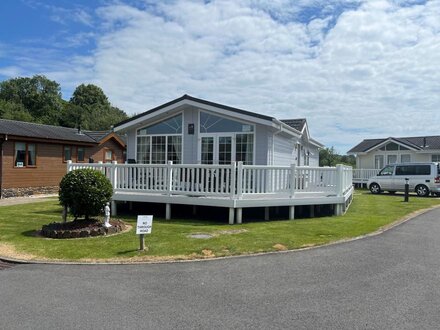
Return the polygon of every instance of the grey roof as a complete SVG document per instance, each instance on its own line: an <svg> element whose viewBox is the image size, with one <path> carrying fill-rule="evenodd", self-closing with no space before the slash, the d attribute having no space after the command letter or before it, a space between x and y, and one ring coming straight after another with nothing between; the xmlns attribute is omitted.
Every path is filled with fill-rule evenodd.
<svg viewBox="0 0 440 330"><path fill-rule="evenodd" d="M112 130L108 130L106 131L83 131L83 133L94 139L97 142L99 142L106 138L109 134L113 133L113 131ZM124 136L116 133L115 134L119 139L125 143L126 143L126 140Z"/></svg>
<svg viewBox="0 0 440 330"><path fill-rule="evenodd" d="M306 119L304 118L300 118L302 119L285 119L279 120L282 122L297 130L301 132L303 129L306 123Z"/></svg>
<svg viewBox="0 0 440 330"><path fill-rule="evenodd" d="M40 124L18 121L12 120L0 119L0 134L7 135L34 138L53 140L57 140L88 143L97 143L112 131L85 131L80 134L78 133L78 129L58 126Z"/></svg>
<svg viewBox="0 0 440 330"><path fill-rule="evenodd" d="M399 138L392 137L377 139L368 139L364 140L354 147L347 152L349 153L356 153L365 152L386 141L391 140L399 143L411 148L418 150L440 150L440 136L421 136L419 137L397 137Z"/></svg>

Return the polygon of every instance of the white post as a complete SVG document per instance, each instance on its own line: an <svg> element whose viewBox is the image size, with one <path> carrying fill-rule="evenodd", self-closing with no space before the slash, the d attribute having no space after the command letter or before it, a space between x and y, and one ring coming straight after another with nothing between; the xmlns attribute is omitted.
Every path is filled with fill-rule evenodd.
<svg viewBox="0 0 440 330"><path fill-rule="evenodd" d="M237 208L236 221L237 224L242 224L242 208Z"/></svg>
<svg viewBox="0 0 440 330"><path fill-rule="evenodd" d="M236 162L232 162L230 172L231 170L230 177L230 198L233 199L234 199L236 192Z"/></svg>
<svg viewBox="0 0 440 330"><path fill-rule="evenodd" d="M71 170L72 165L72 161L70 160L68 160L67 163L67 172L70 172Z"/></svg>
<svg viewBox="0 0 440 330"><path fill-rule="evenodd" d="M170 220L171 218L171 204L167 203L166 204L166 217L165 215L166 220Z"/></svg>
<svg viewBox="0 0 440 330"><path fill-rule="evenodd" d="M230 225L234 224L234 217L235 209L233 208L229 208L229 223Z"/></svg>
<svg viewBox="0 0 440 330"><path fill-rule="evenodd" d="M264 220L267 221L269 220L269 207L265 207L264 210Z"/></svg>
<svg viewBox="0 0 440 330"><path fill-rule="evenodd" d="M243 168L243 162L239 161L238 164L238 168L237 173L238 171L237 180L237 198L240 199L242 198L242 194Z"/></svg>
<svg viewBox="0 0 440 330"><path fill-rule="evenodd" d="M172 167L173 163L172 161L168 161L167 168L167 177L168 175L167 187L168 195L171 196L172 186L172 179L173 171Z"/></svg>
<svg viewBox="0 0 440 330"><path fill-rule="evenodd" d="M117 161L112 161L111 174L111 182L113 186L113 187L114 192L117 188Z"/></svg>
<svg viewBox="0 0 440 330"><path fill-rule="evenodd" d="M296 164L291 164L290 170L291 174L290 187L290 198L294 198L295 193L296 173Z"/></svg>
<svg viewBox="0 0 440 330"><path fill-rule="evenodd" d="M337 191L336 189L337 196L342 196L343 194L344 187L343 186L344 179L343 178L343 165L339 164L337 166L336 164L337 182Z"/></svg>
<svg viewBox="0 0 440 330"><path fill-rule="evenodd" d="M289 219L293 220L294 218L295 220L295 206L289 206Z"/></svg>

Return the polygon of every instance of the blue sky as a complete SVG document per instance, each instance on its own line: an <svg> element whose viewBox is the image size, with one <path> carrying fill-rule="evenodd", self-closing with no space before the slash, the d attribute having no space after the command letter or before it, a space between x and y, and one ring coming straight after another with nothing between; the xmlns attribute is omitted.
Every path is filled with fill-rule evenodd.
<svg viewBox="0 0 440 330"><path fill-rule="evenodd" d="M439 135L440 105L440 0L223 0L152 1L148 0L117 1L103 0L78 1L58 0L1 0L0 8L0 81L16 77L43 74L61 84L63 98L69 99L74 88L82 83L92 83L102 87L112 103L130 114L139 113L185 94L283 119L307 117L312 136L319 141L343 153L365 138L397 136Z"/></svg>

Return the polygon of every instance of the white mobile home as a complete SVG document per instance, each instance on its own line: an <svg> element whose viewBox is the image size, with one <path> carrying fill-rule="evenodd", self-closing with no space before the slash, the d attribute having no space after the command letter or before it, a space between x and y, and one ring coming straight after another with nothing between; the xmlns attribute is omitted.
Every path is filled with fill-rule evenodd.
<svg viewBox="0 0 440 330"><path fill-rule="evenodd" d="M366 139L361 142L348 151L348 154L356 155L356 168L353 179L355 183L365 184L370 176L376 175L378 171L386 165L396 163L438 162L440 162L440 136L420 136L418 137L393 137L374 139Z"/></svg>
<svg viewBox="0 0 440 330"><path fill-rule="evenodd" d="M222 165L241 160L245 165L281 165L290 166L291 164L313 166L319 166L319 148L324 146L310 137L306 119L297 119L279 120L275 118L195 98L184 94L179 98L143 113L118 124L114 127L115 131L127 133L127 158L139 164L164 164L171 160L176 164L217 164Z"/></svg>
<svg viewBox="0 0 440 330"><path fill-rule="evenodd" d="M229 208L229 223L242 223L242 208L265 207L265 219L269 214L269 207L289 207L289 217L293 220L295 206L310 206L310 214L314 214L314 205L334 205L334 213L339 214L344 212L352 196L351 168L341 166L337 168L319 168L319 148L324 146L310 137L306 119L279 120L272 117L184 95L178 98L115 125L114 131L127 136L127 164L117 164L94 166L104 171L112 181L114 188L113 202L124 201L161 203L166 205L166 218L171 218L171 204L180 204L224 207ZM91 166L87 165L70 164L69 170L77 168Z"/></svg>

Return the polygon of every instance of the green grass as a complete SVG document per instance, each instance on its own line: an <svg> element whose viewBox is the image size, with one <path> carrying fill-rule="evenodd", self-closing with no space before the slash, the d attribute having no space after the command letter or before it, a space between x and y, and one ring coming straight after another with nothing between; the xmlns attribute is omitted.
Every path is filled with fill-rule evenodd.
<svg viewBox="0 0 440 330"><path fill-rule="evenodd" d="M186 259L202 257L206 255L225 256L278 250L274 245L279 244L289 249L297 249L302 247L318 245L371 233L417 210L428 208L440 204L440 199L411 197L410 203L402 203L403 195L372 195L365 191L357 191L353 202L348 212L343 216L308 219L262 222L251 222L233 226L201 220L172 220L154 219L152 234L146 236L145 240L148 251L138 252L139 241L134 229L128 232L113 236L66 240L49 239L35 236L35 232L44 224L60 220L61 209L56 199L39 203L0 207L0 255L5 255L5 251L11 251L11 245L15 252L27 258L46 259L81 260L123 259L127 260ZM216 235L209 239L195 239L187 236L195 233L203 233ZM130 217L123 220L134 226L136 218ZM226 234L221 232L230 230L240 232Z"/></svg>

